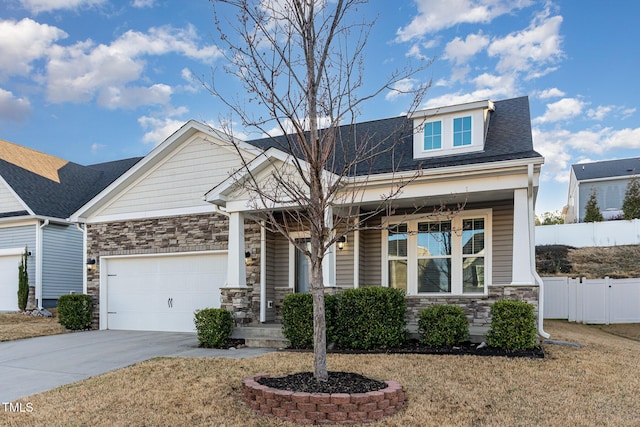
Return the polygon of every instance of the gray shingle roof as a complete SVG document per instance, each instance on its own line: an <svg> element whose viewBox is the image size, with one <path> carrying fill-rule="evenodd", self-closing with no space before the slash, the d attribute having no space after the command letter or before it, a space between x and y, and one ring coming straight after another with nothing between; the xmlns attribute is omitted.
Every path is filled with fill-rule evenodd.
<svg viewBox="0 0 640 427"><path fill-rule="evenodd" d="M1 158L3 153L0 153L0 174L16 193L36 215L65 219L141 159L142 158L134 158L104 163L88 166L84 166L71 162L62 162L63 166L57 169L57 178L52 180L47 174L39 173L37 169L38 162L34 162L35 167L27 168L20 166ZM12 216L23 216L27 212L4 213L3 217ZM43 155L34 151L34 156ZM22 150L23 155L26 150Z"/></svg>
<svg viewBox="0 0 640 427"><path fill-rule="evenodd" d="M387 173L421 169L427 169L521 159L542 158L533 148L528 97L521 97L494 102L495 111L491 112L484 150L480 152L420 159L413 159L413 145L412 120L404 116L340 126L340 141L337 145L335 163L331 169L338 173L343 167L346 150L348 159L358 158L358 153L353 152L353 139L370 138L370 146L377 146L381 153L369 162L364 162L356 169L348 172L352 175L361 175ZM279 137L258 139L247 142L266 150L272 146L285 152L289 152L284 135ZM388 139L393 134L393 140ZM395 147L391 148L397 140Z"/></svg>
<svg viewBox="0 0 640 427"><path fill-rule="evenodd" d="M634 175L640 173L640 157L636 157L634 158L629 158L588 163L576 164L572 165L573 171L578 181L614 177L620 177Z"/></svg>

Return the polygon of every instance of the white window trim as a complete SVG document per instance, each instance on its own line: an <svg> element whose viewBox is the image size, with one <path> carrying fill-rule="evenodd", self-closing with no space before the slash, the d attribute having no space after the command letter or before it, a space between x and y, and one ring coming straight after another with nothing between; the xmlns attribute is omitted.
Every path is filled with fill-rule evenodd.
<svg viewBox="0 0 640 427"><path fill-rule="evenodd" d="M483 113L483 109L479 111L468 111L452 113L446 115L423 118L416 118L414 121L414 158L425 158L449 155L455 155L473 152L478 152L484 150L484 137L485 119ZM458 119L471 116L471 145L454 146L454 120ZM439 122L441 122L441 148L424 150L424 131L427 123Z"/></svg>
<svg viewBox="0 0 640 427"><path fill-rule="evenodd" d="M408 227L409 233L407 244L407 295L418 295L426 297L441 298L447 296L461 296L470 297L487 296L489 287L492 283L492 208L463 211L451 217L430 217L422 215L400 216L394 216L383 218L382 223L382 263L381 270L383 286L389 287L388 272L388 227L393 224L406 223ZM462 293L462 262L463 256L461 247L455 247L452 251L452 264L451 293L418 293L417 284L418 280L417 273L417 226L418 222L451 221L453 230L461 230L463 219L483 218L485 222L485 233L484 274L485 284L483 293ZM460 237L456 241L461 242Z"/></svg>
<svg viewBox="0 0 640 427"><path fill-rule="evenodd" d="M289 271L288 284L289 288L295 291L296 274L296 270L295 257L296 246L289 240ZM288 234L293 239L306 239L310 238L310 232L306 231L301 231L297 232L292 232Z"/></svg>

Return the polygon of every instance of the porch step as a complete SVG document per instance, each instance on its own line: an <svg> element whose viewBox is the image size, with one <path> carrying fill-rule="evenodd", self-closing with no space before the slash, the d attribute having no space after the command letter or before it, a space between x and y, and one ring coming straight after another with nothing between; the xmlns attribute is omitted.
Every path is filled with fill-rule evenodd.
<svg viewBox="0 0 640 427"><path fill-rule="evenodd" d="M259 324L249 326L235 327L232 333L232 338L240 339L244 339L247 347L280 348L284 348L288 346L289 342L282 333L282 324Z"/></svg>

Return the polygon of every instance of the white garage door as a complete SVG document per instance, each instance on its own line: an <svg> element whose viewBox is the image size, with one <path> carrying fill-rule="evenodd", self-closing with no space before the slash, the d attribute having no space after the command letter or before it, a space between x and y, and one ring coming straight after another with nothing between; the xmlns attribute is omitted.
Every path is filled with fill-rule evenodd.
<svg viewBox="0 0 640 427"><path fill-rule="evenodd" d="M114 258L106 260L107 285L105 290L107 294L107 329L188 332L195 331L193 319L195 310L209 307L220 308L220 289L226 281L227 254L190 254L188 255L175 255Z"/></svg>
<svg viewBox="0 0 640 427"><path fill-rule="evenodd" d="M18 267L20 263L21 255L7 255L3 256L0 256L0 311L18 311L18 300L17 296L18 284Z"/></svg>

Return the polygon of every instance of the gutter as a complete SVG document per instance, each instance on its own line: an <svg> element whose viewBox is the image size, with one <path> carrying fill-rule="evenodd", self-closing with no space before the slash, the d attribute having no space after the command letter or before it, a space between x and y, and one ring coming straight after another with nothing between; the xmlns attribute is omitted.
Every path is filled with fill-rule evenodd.
<svg viewBox="0 0 640 427"><path fill-rule="evenodd" d="M87 259L88 261L87 252L87 234L86 223L76 223L77 229L83 233L83 256L82 260L83 282L83 294L88 294L88 289L87 266Z"/></svg>
<svg viewBox="0 0 640 427"><path fill-rule="evenodd" d="M547 339L551 336L544 329L544 283L536 271L535 252L535 220L532 216L534 212L533 189L533 173L534 167L531 163L528 167L528 189L527 193L528 197L528 212L529 226L530 260L531 273L539 288L538 313L538 332L543 338Z"/></svg>

